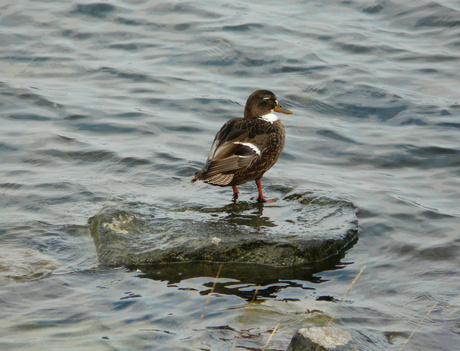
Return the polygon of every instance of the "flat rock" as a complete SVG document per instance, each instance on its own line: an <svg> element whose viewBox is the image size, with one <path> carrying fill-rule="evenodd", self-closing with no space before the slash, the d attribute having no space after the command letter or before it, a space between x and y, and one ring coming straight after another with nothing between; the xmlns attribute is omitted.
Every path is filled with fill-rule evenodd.
<svg viewBox="0 0 460 351"><path fill-rule="evenodd" d="M356 208L348 201L310 192L306 193L296 193L289 191L278 202L271 204L261 204L253 202L237 202L221 207L188 206L185 204L175 208L168 208L138 204L126 204L118 208L110 207L104 208L96 215L89 219L90 230L95 243L100 263L113 266L136 266L163 263L201 261L263 264L275 267L285 267L321 261L338 254L357 240L357 225Z"/></svg>

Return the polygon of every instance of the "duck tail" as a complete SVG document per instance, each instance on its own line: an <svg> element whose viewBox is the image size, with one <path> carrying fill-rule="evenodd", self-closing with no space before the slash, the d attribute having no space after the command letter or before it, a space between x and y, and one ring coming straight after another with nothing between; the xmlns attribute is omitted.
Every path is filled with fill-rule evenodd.
<svg viewBox="0 0 460 351"><path fill-rule="evenodd" d="M198 172L194 174L196 175L191 179L191 183L197 182L195 181L202 179L200 178L200 174L199 174L200 172Z"/></svg>
<svg viewBox="0 0 460 351"><path fill-rule="evenodd" d="M228 186L231 182L233 180L234 174L223 174L221 173L209 175L200 171L195 174L194 178L191 179L191 183L193 183L199 180L212 185L224 186Z"/></svg>

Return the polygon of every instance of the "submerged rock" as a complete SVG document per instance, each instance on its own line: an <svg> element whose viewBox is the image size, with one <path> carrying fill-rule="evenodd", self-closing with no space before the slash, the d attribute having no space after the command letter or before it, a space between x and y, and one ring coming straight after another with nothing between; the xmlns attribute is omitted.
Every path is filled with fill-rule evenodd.
<svg viewBox="0 0 460 351"><path fill-rule="evenodd" d="M168 209L157 207L148 208L137 205L127 205L122 208L105 208L89 220L90 230L94 240L100 262L112 266L137 266L161 263L200 261L262 264L277 267L283 267L321 261L342 251L357 239L357 227L356 208L349 202L311 194L299 194L291 193L275 204L264 204L240 202L218 208L188 207Z"/></svg>
<svg viewBox="0 0 460 351"><path fill-rule="evenodd" d="M0 279L5 278L16 280L32 280L47 277L59 268L59 264L52 258L36 250L24 248L13 248L9 247L0 252Z"/></svg>

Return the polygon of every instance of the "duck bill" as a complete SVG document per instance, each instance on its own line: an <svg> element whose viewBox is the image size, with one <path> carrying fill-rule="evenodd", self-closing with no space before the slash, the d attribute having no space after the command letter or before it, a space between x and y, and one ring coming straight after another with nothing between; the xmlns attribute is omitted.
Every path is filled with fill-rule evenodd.
<svg viewBox="0 0 460 351"><path fill-rule="evenodd" d="M282 113L287 114L291 114L293 113L289 110L282 107L278 104L273 111Z"/></svg>

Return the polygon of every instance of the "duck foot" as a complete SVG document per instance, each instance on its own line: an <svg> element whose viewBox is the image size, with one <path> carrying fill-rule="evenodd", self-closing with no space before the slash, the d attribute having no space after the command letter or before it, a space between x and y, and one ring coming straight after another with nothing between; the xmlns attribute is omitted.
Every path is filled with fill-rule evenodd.
<svg viewBox="0 0 460 351"><path fill-rule="evenodd" d="M278 200L277 198L273 199L269 199L263 195L263 193L260 179L259 179L255 181L258 188L258 197L256 198L253 197L252 200L256 200L260 203L271 202L275 202Z"/></svg>
<svg viewBox="0 0 460 351"><path fill-rule="evenodd" d="M275 202L279 199L275 198L276 199L270 199L266 197L252 197L251 200L255 200L260 203L271 202Z"/></svg>

